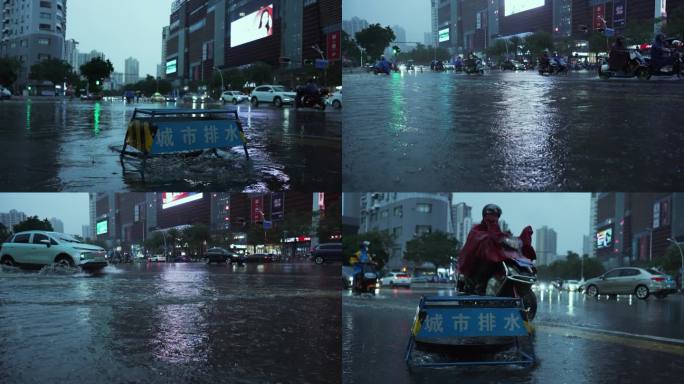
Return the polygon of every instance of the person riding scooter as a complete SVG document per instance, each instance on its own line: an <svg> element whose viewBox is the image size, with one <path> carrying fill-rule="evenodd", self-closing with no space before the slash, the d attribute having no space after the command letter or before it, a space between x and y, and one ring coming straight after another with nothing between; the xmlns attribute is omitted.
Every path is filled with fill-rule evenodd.
<svg viewBox="0 0 684 384"><path fill-rule="evenodd" d="M485 295L487 282L494 272L495 265L508 258L504 251L504 240L512 236L511 232L502 232L499 225L499 221L502 211L500 207L494 204L487 204L482 211L482 222L472 228L468 235L466 242L459 255L458 262L458 269L465 279L464 291L471 294ZM536 254L531 244L533 229L528 225L523 230L519 237L522 243L521 253L530 260L536 260Z"/></svg>
<svg viewBox="0 0 684 384"><path fill-rule="evenodd" d="M376 64L375 68L377 72L385 73L390 75L392 66L390 62L386 60L386 59L384 55L382 55L380 59Z"/></svg>
<svg viewBox="0 0 684 384"><path fill-rule="evenodd" d="M672 65L675 73L679 73L679 63L673 55L673 51L668 45L663 34L659 32L656 36L651 48L651 64L653 71L660 71L664 66Z"/></svg>
<svg viewBox="0 0 684 384"><path fill-rule="evenodd" d="M624 37L618 36L616 40L611 48L608 61L609 69L613 71L628 72L629 70L629 63L630 57L629 50L626 49Z"/></svg>
<svg viewBox="0 0 684 384"><path fill-rule="evenodd" d="M557 51L554 51L552 58L554 65L557 65L559 72L561 72L565 71L566 67L565 60L560 56L559 55Z"/></svg>
<svg viewBox="0 0 684 384"><path fill-rule="evenodd" d="M364 278L364 274L370 268L375 269L371 266L373 266L373 262L368 252L370 244L370 241L363 241L359 247L359 251L355 255L350 258L350 264L352 264L354 268L353 275L353 281L352 286L354 290L361 291L362 286Z"/></svg>

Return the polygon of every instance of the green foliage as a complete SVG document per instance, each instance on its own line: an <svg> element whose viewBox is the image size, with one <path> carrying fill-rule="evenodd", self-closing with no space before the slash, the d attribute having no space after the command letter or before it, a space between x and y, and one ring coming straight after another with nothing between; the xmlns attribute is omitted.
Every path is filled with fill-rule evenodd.
<svg viewBox="0 0 684 384"><path fill-rule="evenodd" d="M50 222L46 218L41 221L37 216L31 216L25 220L13 226L13 232L16 233L24 231L37 230L50 231L54 230Z"/></svg>
<svg viewBox="0 0 684 384"><path fill-rule="evenodd" d="M343 31L342 34L342 54L345 59L352 61L356 66L360 65L361 57L362 52L358 45L356 41L350 37L347 33ZM367 61L364 56L364 62Z"/></svg>
<svg viewBox="0 0 684 384"><path fill-rule="evenodd" d="M508 44L505 40L501 39L497 39L487 48L486 52L488 56L497 60L502 61L508 53L510 55L512 52L508 50L513 49L509 41Z"/></svg>
<svg viewBox="0 0 684 384"><path fill-rule="evenodd" d="M144 241L143 245L146 251L150 252L150 253L154 254L163 253L164 239L163 235L159 232L154 232Z"/></svg>
<svg viewBox="0 0 684 384"><path fill-rule="evenodd" d="M628 24L622 35L624 36L626 41L627 45L640 44L646 42L650 42L654 39L653 30L653 25L650 21L642 20L636 20L638 21L633 21ZM669 26L669 20L668 23Z"/></svg>
<svg viewBox="0 0 684 384"><path fill-rule="evenodd" d="M0 223L0 243L1 243L8 239L11 234L11 233L7 227L2 223Z"/></svg>
<svg viewBox="0 0 684 384"><path fill-rule="evenodd" d="M187 254L194 258L196 258L204 253L205 242L208 243L211 239L211 238L208 226L201 224L195 224L184 229L181 233L181 240L186 250Z"/></svg>
<svg viewBox="0 0 684 384"><path fill-rule="evenodd" d="M246 74L238 68L232 68L224 71L223 73L225 85L227 90L242 90L247 80Z"/></svg>
<svg viewBox="0 0 684 384"><path fill-rule="evenodd" d="M555 50L559 52L560 55L570 56L575 49L575 40L571 37L564 37L555 41Z"/></svg>
<svg viewBox="0 0 684 384"><path fill-rule="evenodd" d="M247 81L256 83L257 85L264 84L269 84L273 82L273 70L271 66L265 63L261 62L257 62L248 67L243 70L243 73Z"/></svg>
<svg viewBox="0 0 684 384"><path fill-rule="evenodd" d="M538 31L528 36L524 40L524 44L526 48L534 57L538 57L543 53L545 49L552 50L554 49L554 42L551 34L542 31Z"/></svg>
<svg viewBox="0 0 684 384"><path fill-rule="evenodd" d="M61 84L65 82L72 83L79 78L74 74L71 65L64 61L54 58L50 58L33 65L30 69L29 79L40 81L49 81L55 84Z"/></svg>
<svg viewBox="0 0 684 384"><path fill-rule="evenodd" d="M83 76L87 78L89 86L89 90L94 91L101 91L102 82L106 79L109 78L114 69L112 63L108 60L104 61L99 56L80 66L80 71ZM101 82L99 86L97 85L97 81Z"/></svg>
<svg viewBox="0 0 684 384"><path fill-rule="evenodd" d="M684 6L680 6L675 9L668 15L668 19L666 24L664 27L664 32L669 36L676 37L680 39L684 39Z"/></svg>
<svg viewBox="0 0 684 384"><path fill-rule="evenodd" d="M538 277L543 280L559 279L570 280L581 280L582 264L579 254L569 251L565 260L558 260L547 266L538 266ZM585 280L598 276L604 273L605 269L601 263L597 258L590 258L586 255L582 256L584 273Z"/></svg>
<svg viewBox="0 0 684 384"><path fill-rule="evenodd" d="M596 53L603 52L607 52L609 49L608 45L608 41L604 35L598 32L594 32L589 35L588 40L588 48L590 52Z"/></svg>
<svg viewBox="0 0 684 384"><path fill-rule="evenodd" d="M396 37L392 29L388 26L383 28L381 25L376 23L369 26L363 30L356 33L355 38L359 46L363 47L369 56L374 59L379 59L383 52Z"/></svg>
<svg viewBox="0 0 684 384"><path fill-rule="evenodd" d="M406 260L411 261L418 265L428 262L434 263L436 267L447 267L457 256L459 249L459 242L451 235L447 233L439 231L426 233L407 242L404 257Z"/></svg>
<svg viewBox="0 0 684 384"><path fill-rule="evenodd" d="M431 46L426 46L422 44L417 44L415 48L408 52L403 52L396 56L399 61L404 61L413 60L417 64L429 64L433 59L442 60L448 60L451 56L449 52L446 48L439 47L436 49Z"/></svg>
<svg viewBox="0 0 684 384"><path fill-rule="evenodd" d="M15 58L11 57L0 57L0 85L5 87L10 88L18 78L22 63Z"/></svg>
<svg viewBox="0 0 684 384"><path fill-rule="evenodd" d="M139 91L144 95L148 97L153 95L156 91L162 94L167 94L172 91L173 87L170 81L163 79L156 79L149 75L146 78L133 84L128 84L124 86L124 90Z"/></svg>
<svg viewBox="0 0 684 384"><path fill-rule="evenodd" d="M395 246L395 240L388 232L382 231L372 231L370 232L353 235L345 235L343 238L343 262L347 263L351 257L357 253L360 249L360 244L364 241L370 241L369 253L380 269L386 264L389 259L391 249Z"/></svg>

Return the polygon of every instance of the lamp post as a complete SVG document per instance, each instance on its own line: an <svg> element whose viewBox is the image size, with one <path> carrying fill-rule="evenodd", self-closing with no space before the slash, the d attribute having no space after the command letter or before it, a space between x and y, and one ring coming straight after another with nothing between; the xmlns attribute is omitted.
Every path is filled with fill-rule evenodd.
<svg viewBox="0 0 684 384"><path fill-rule="evenodd" d="M222 72L218 67L214 66L213 69L217 71L219 74L221 78L222 85L221 90L221 95L225 89L224 78Z"/></svg>
<svg viewBox="0 0 684 384"><path fill-rule="evenodd" d="M681 247L678 242L677 242L671 238L666 239L673 243L678 249L680 253L681 262L680 277L680 285L684 285L684 253Z"/></svg>

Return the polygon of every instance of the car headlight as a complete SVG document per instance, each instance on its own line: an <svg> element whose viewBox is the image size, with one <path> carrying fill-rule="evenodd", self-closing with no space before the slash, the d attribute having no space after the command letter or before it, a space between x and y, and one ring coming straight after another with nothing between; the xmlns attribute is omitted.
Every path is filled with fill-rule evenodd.
<svg viewBox="0 0 684 384"><path fill-rule="evenodd" d="M80 260L85 260L86 258L86 253L80 253Z"/></svg>

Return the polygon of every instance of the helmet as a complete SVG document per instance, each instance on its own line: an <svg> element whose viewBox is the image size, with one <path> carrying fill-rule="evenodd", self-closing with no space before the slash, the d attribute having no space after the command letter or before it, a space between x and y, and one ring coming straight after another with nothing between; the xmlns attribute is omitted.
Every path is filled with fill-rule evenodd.
<svg viewBox="0 0 684 384"><path fill-rule="evenodd" d="M498 218L501 216L502 212L501 208L498 205L494 204L488 204L483 208L482 212L482 216L484 217L489 214L493 214L497 216Z"/></svg>
<svg viewBox="0 0 684 384"><path fill-rule="evenodd" d="M360 243L360 248L367 248L370 244L370 242L366 240Z"/></svg>

